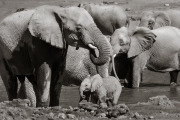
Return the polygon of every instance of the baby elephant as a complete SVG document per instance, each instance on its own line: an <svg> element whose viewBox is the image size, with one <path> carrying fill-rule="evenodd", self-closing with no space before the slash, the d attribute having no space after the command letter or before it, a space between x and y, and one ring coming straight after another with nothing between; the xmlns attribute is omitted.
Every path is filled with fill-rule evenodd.
<svg viewBox="0 0 180 120"><path fill-rule="evenodd" d="M115 77L111 76L105 77L107 78L103 78L98 74L93 76L88 75L82 82L80 86L80 101L82 101L84 99L88 101L91 94L91 102L95 103L99 102L101 107L104 108L106 108L108 103L108 107L110 105L109 102L113 105L116 105L117 103L122 90L122 87L120 83Z"/></svg>

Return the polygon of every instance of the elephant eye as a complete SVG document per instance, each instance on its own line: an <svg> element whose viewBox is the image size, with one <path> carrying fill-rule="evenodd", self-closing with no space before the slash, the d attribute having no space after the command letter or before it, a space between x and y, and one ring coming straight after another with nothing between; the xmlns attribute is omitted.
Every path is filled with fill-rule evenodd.
<svg viewBox="0 0 180 120"><path fill-rule="evenodd" d="M121 46L124 45L124 41L121 39L120 40L120 44Z"/></svg>
<svg viewBox="0 0 180 120"><path fill-rule="evenodd" d="M77 26L76 30L77 28L77 32L81 32L82 28L81 26Z"/></svg>

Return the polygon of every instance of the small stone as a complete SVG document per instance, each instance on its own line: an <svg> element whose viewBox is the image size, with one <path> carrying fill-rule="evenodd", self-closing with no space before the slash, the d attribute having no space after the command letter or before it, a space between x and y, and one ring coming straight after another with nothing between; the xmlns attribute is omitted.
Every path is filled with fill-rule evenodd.
<svg viewBox="0 0 180 120"><path fill-rule="evenodd" d="M100 103L100 107L103 108L108 108L107 104L105 103Z"/></svg>
<svg viewBox="0 0 180 120"><path fill-rule="evenodd" d="M73 107L71 106L68 107L70 108L68 109L73 110Z"/></svg>
<svg viewBox="0 0 180 120"><path fill-rule="evenodd" d="M48 118L53 119L54 117L54 113L50 112L48 115Z"/></svg>
<svg viewBox="0 0 180 120"><path fill-rule="evenodd" d="M67 114L67 118L71 119L75 119L77 117L75 115L71 114Z"/></svg>
<svg viewBox="0 0 180 120"><path fill-rule="evenodd" d="M117 118L120 114L118 110L116 109L114 109L111 114L111 117L113 117Z"/></svg>
<svg viewBox="0 0 180 120"><path fill-rule="evenodd" d="M80 110L80 112L84 112L85 111L82 107Z"/></svg>
<svg viewBox="0 0 180 120"><path fill-rule="evenodd" d="M94 113L94 110L92 110L91 113Z"/></svg>
<svg viewBox="0 0 180 120"><path fill-rule="evenodd" d="M62 107L60 106L54 106L56 107L52 107L51 110L58 111L62 109Z"/></svg>
<svg viewBox="0 0 180 120"><path fill-rule="evenodd" d="M161 111L159 112L164 115L168 115L169 113Z"/></svg>
<svg viewBox="0 0 180 120"><path fill-rule="evenodd" d="M127 119L129 117L127 116L121 115L123 116L118 116L117 119Z"/></svg>
<svg viewBox="0 0 180 120"><path fill-rule="evenodd" d="M106 118L106 114L104 113L100 113L96 115L98 116L96 117L102 118Z"/></svg>
<svg viewBox="0 0 180 120"><path fill-rule="evenodd" d="M77 107L76 107L72 110L77 111L80 109Z"/></svg>
<svg viewBox="0 0 180 120"><path fill-rule="evenodd" d="M154 119L154 116L150 116L147 118L151 119Z"/></svg>
<svg viewBox="0 0 180 120"><path fill-rule="evenodd" d="M136 112L134 115L135 118L138 119L142 119L144 117L142 115L138 115L140 114Z"/></svg>
<svg viewBox="0 0 180 120"><path fill-rule="evenodd" d="M171 5L167 4L164 4L164 6L169 7Z"/></svg>
<svg viewBox="0 0 180 120"><path fill-rule="evenodd" d="M59 113L58 116L58 118L65 119L67 118L66 114L62 113Z"/></svg>
<svg viewBox="0 0 180 120"><path fill-rule="evenodd" d="M132 9L130 8L126 8L125 11L130 11Z"/></svg>

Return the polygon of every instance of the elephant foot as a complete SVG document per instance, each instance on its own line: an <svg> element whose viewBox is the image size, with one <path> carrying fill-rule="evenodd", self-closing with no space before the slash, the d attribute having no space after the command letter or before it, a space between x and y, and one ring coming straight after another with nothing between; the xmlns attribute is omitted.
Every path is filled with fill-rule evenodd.
<svg viewBox="0 0 180 120"><path fill-rule="evenodd" d="M100 103L100 108L108 108L108 107L106 103Z"/></svg>
<svg viewBox="0 0 180 120"><path fill-rule="evenodd" d="M125 83L121 85L127 88L132 88L132 84L126 83Z"/></svg>
<svg viewBox="0 0 180 120"><path fill-rule="evenodd" d="M38 102L37 105L37 107L48 107L49 106L48 102Z"/></svg>
<svg viewBox="0 0 180 120"><path fill-rule="evenodd" d="M170 85L170 87L176 87L177 85L177 83L173 82L171 82Z"/></svg>

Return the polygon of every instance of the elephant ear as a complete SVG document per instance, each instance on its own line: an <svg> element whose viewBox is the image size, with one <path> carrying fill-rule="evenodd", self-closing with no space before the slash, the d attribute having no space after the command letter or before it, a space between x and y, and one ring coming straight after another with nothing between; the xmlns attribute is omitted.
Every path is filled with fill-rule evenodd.
<svg viewBox="0 0 180 120"><path fill-rule="evenodd" d="M154 26L156 27L169 26L171 25L171 21L169 17L165 12L159 11L160 12L156 12L154 13L155 17L155 25Z"/></svg>
<svg viewBox="0 0 180 120"><path fill-rule="evenodd" d="M91 87L91 92L93 92L99 88L101 85L102 87L103 82L102 77L98 74L96 75L94 75L91 79L92 86Z"/></svg>
<svg viewBox="0 0 180 120"><path fill-rule="evenodd" d="M8 48L11 51L13 51L16 47L18 44L21 39L22 41L23 36L27 30L28 24L32 16L35 11L36 10L25 10L27 11L22 11L14 13L8 16L3 20L2 21L0 24L0 37L3 42Z"/></svg>
<svg viewBox="0 0 180 120"><path fill-rule="evenodd" d="M151 48L153 44L156 40L155 41L156 36L150 29L143 27L139 27L134 31L136 32L133 32L131 37L130 48L128 52L128 58L134 57L147 50Z"/></svg>
<svg viewBox="0 0 180 120"><path fill-rule="evenodd" d="M42 6L37 8L35 13L33 15L29 24L29 30L32 36L37 37L46 42L52 45L53 46L60 48L63 48L64 44L63 43L63 39L62 30L63 32L62 25L62 20L61 22L62 15L61 17L59 13L55 12L57 11L61 11L62 8L58 6Z"/></svg>

